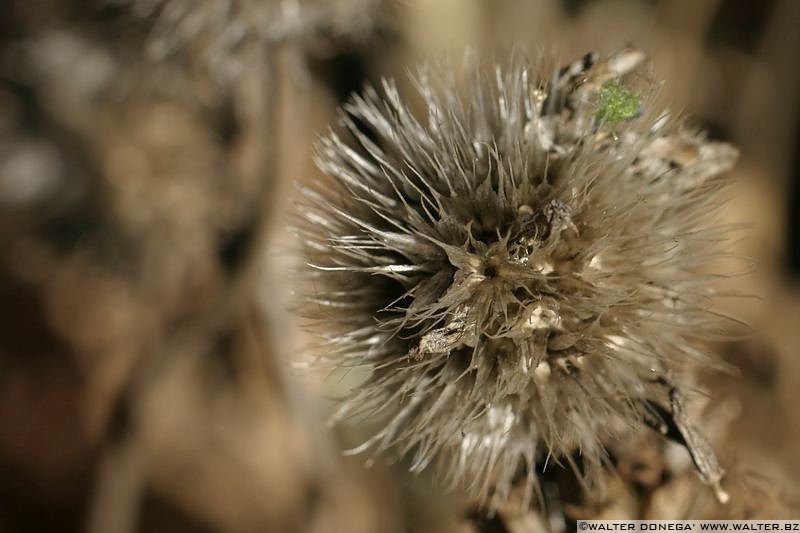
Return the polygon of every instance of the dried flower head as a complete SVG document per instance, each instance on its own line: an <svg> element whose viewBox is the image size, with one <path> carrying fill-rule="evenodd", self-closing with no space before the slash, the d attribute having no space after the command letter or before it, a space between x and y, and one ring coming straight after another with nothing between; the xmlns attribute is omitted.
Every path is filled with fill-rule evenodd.
<svg viewBox="0 0 800 533"><path fill-rule="evenodd" d="M705 270L727 232L714 223L719 176L736 161L736 150L682 126L656 109L650 88L636 89L632 74L644 61L643 53L628 48L601 61L593 53L559 70L544 60L518 60L486 77L475 64L463 89L447 73L434 79L424 71L416 83L426 109L422 119L416 118L391 81L352 100L341 117L347 134L331 132L318 144L317 163L326 176L302 189L300 234L307 258L310 283L305 312L320 325L323 339L317 355L336 366L369 368L369 376L343 404L336 418L368 414L385 420L378 433L353 452L390 450L413 454L413 470L421 470L437 457L444 479L496 504L504 500L517 480L526 479L526 502L537 486L536 463L548 459L571 464L587 486L597 486L606 455L603 441L632 427L652 426L687 445L704 480L717 485L723 473L699 432L686 419L682 396L691 367L709 360L696 341L717 331L718 319L710 309L710 277Z"/></svg>
<svg viewBox="0 0 800 533"><path fill-rule="evenodd" d="M301 39L317 36L362 40L368 37L378 22L382 0L118 0L108 0L129 3L140 16L154 19L155 23L150 44L150 52L157 60L176 53L203 58L212 73L224 79L234 78L269 52L270 47L292 39Z"/></svg>

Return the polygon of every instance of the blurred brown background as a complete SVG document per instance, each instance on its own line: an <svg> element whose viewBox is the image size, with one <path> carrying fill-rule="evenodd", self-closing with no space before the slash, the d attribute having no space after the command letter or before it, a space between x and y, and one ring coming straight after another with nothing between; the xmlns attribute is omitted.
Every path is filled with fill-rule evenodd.
<svg viewBox="0 0 800 533"><path fill-rule="evenodd" d="M800 2L791 0L218 0L4 0L0 12L0 532L403 532L536 531L568 529L576 517L655 518L800 518L795 491L800 485L800 46ZM342 458L339 451L358 439L358 427L330 430L324 424L330 400L348 385L291 368L304 339L289 311L293 241L286 227L294 185L314 174L310 146L351 92L388 75L400 78L424 60L461 57L466 46L497 57L515 46L529 52L557 49L566 62L592 49L606 54L631 42L646 51L670 101L716 138L737 144L743 157L730 179L728 218L750 226L732 248L753 261L746 274L725 283L755 298L722 300L719 307L748 323L740 338L713 348L741 371L737 376L710 374L703 425L728 466L734 506L715 507L683 458L646 436L625 453L607 505L585 509L563 492L566 520L509 510L489 518L458 495L440 495L427 477L411 478L400 465L377 464L366 470L362 458Z"/></svg>

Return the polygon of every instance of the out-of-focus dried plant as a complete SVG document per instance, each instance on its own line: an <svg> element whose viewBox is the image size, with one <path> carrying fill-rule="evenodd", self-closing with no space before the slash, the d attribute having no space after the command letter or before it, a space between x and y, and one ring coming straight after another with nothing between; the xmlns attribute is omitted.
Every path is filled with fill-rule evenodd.
<svg viewBox="0 0 800 533"><path fill-rule="evenodd" d="M387 21L384 0L347 0L332 2L324 0L132 0L111 0L117 4L127 6L138 16L152 21L153 25L148 44L150 55L156 61L172 56L178 56L191 64L199 59L217 79L225 81L238 78L245 71L260 68L274 52L273 48L292 41L307 44L316 40L327 39L364 42Z"/></svg>
<svg viewBox="0 0 800 533"><path fill-rule="evenodd" d="M82 498L91 501L78 510L88 530L121 533L143 527L144 505L155 498L223 531L286 530L310 522L326 511L327 480L336 480L351 497L363 484L350 478L333 457L335 447L314 429L312 403L282 369L282 345L271 338L272 318L281 310L261 305L259 289L269 273L263 256L278 194L277 155L280 134L276 111L281 104L279 76L271 48L300 46L303 34L286 43L259 43L264 61L250 62L256 46L227 48L228 60L252 67L236 73L215 71L214 51L199 44L236 25L227 19L196 41L182 40L169 55L157 59L145 52L159 40L160 17L132 16L128 3L54 1L4 4L2 22L13 21L13 30L0 37L0 179L1 295L15 294L41 323L38 335L49 340L40 348L57 368L68 367L73 386L56 388L74 412L69 434L82 460ZM18 344L20 374L39 364L27 353L24 334ZM237 495L219 499L219 491Z"/></svg>

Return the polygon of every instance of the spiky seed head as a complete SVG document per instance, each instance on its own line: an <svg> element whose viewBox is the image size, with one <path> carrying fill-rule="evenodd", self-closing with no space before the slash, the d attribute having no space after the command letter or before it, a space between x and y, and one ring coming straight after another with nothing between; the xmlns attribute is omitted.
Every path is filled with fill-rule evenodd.
<svg viewBox="0 0 800 533"><path fill-rule="evenodd" d="M518 59L510 66L482 75L480 65L467 69L469 80L460 86L446 70L436 77L425 70L416 81L426 111L414 115L391 80L354 98L342 114L343 131L328 133L317 146L317 163L325 175L303 188L298 231L307 259L308 288L304 308L322 339L315 353L321 359L341 368L366 367L370 374L343 403L335 418L369 415L384 421L375 435L354 451L412 453L414 471L437 461L443 478L495 503L503 502L516 481L524 479L529 499L537 487L535 464L546 459L572 464L588 487L601 479L605 439L672 413L670 405L695 363L709 361L696 340L716 331L707 268L727 230L714 224L720 175L736 161L736 150L677 123L658 110L646 86L637 91L635 114L631 74L645 59L639 51L626 49L601 61L593 53L557 71L549 58ZM700 449L701 474L710 482L718 481L719 467ZM695 430L685 421L675 422L688 433Z"/></svg>

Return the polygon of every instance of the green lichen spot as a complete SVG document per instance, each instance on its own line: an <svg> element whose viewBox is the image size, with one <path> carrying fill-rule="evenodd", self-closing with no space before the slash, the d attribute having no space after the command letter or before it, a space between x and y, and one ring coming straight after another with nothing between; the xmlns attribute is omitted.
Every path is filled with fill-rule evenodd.
<svg viewBox="0 0 800 533"><path fill-rule="evenodd" d="M640 97L635 93L628 89L618 82L612 81L606 83L601 87L598 102L597 112L596 116L600 122L612 125L620 122L624 120L629 120L639 115L640 109Z"/></svg>

